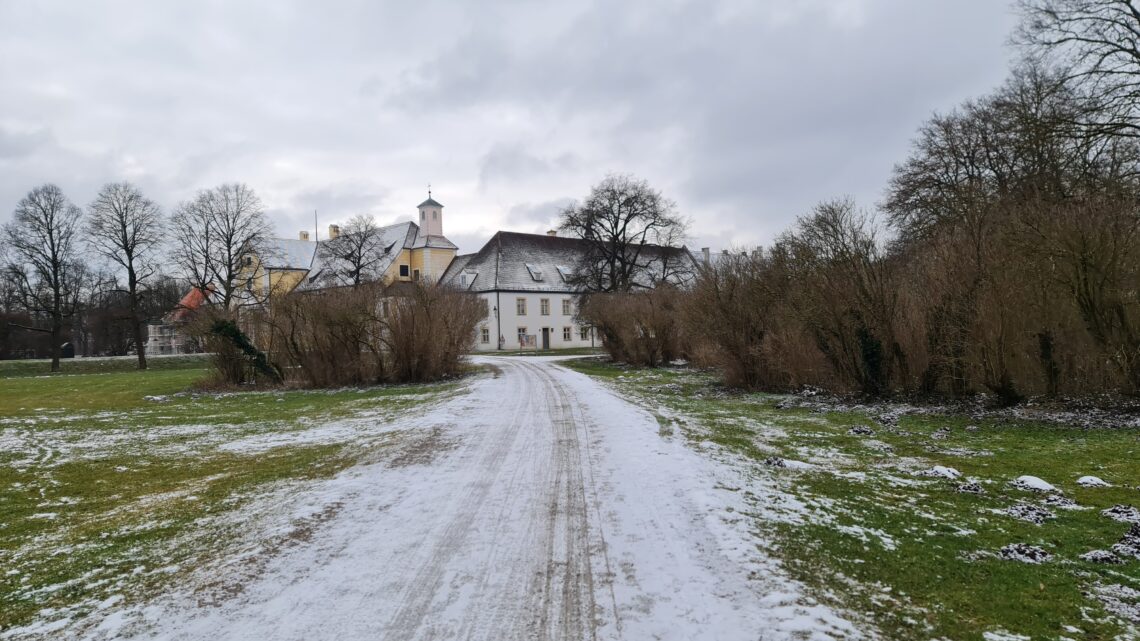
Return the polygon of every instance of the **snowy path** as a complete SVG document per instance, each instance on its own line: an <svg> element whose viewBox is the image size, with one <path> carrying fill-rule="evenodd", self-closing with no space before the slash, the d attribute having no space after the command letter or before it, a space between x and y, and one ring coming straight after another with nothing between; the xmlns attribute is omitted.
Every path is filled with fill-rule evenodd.
<svg viewBox="0 0 1140 641"><path fill-rule="evenodd" d="M856 637L848 623L802 596L763 559L744 519L734 518L739 493L716 487L741 482L678 441L661 437L655 420L586 377L539 358L485 358L501 372L473 383L473 389L417 419L415 430L431 435L420 449L394 460L362 465L321 484L305 498L312 510L331 513L304 541L272 557L256 575L220 605L199 606L191 595L175 595L136 614L110 617L92 639L134 631L140 638L232 640L245 639L489 639L759 639Z"/></svg>

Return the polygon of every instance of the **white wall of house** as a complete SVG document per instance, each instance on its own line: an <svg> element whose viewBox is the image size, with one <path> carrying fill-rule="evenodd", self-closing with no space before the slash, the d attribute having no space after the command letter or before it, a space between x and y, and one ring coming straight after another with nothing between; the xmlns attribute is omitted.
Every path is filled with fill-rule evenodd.
<svg viewBox="0 0 1140 641"><path fill-rule="evenodd" d="M495 351L498 347L497 330L501 327L504 350L515 350L523 348L519 338L520 328L525 328L526 335L533 335L539 350L543 347L543 327L548 330L549 348L553 350L586 347L591 347L596 343L591 330L578 325L573 318L577 310L575 296L567 293L529 293L499 292L497 298L494 292L479 294L486 301L489 314L476 328L475 351Z"/></svg>

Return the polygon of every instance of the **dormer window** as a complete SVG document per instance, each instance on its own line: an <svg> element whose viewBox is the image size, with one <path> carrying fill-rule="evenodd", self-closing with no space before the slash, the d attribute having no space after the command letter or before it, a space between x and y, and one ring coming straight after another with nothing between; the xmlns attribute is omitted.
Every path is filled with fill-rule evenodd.
<svg viewBox="0 0 1140 641"><path fill-rule="evenodd" d="M562 265L555 266L564 282L569 282L573 274L572 268Z"/></svg>
<svg viewBox="0 0 1140 641"><path fill-rule="evenodd" d="M543 281L543 273L541 269L534 265L527 262L525 265L534 281L539 282Z"/></svg>

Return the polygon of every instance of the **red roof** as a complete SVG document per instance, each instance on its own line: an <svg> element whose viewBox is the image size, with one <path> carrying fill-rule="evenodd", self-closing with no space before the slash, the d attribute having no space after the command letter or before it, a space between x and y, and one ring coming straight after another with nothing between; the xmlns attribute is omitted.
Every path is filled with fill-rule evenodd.
<svg viewBox="0 0 1140 641"><path fill-rule="evenodd" d="M205 289L195 287L182 297L175 309L170 314L170 320L175 322L185 320L188 315L207 301L208 293Z"/></svg>

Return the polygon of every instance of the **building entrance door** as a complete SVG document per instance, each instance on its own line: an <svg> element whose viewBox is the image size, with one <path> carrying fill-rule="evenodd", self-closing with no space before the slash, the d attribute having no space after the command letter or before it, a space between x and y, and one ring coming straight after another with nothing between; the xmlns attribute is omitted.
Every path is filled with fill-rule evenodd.
<svg viewBox="0 0 1140 641"><path fill-rule="evenodd" d="M542 330L542 350L550 350L550 328L543 327Z"/></svg>

